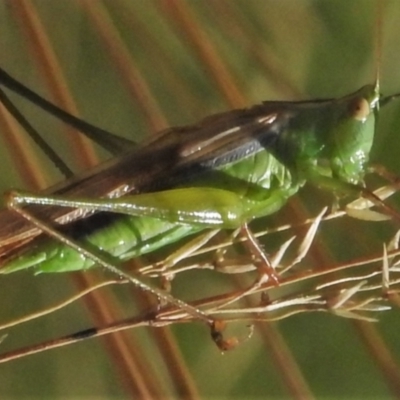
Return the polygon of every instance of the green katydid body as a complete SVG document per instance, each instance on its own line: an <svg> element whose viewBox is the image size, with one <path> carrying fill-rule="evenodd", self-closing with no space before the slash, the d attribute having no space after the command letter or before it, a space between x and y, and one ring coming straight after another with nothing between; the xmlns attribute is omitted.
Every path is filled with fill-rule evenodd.
<svg viewBox="0 0 400 400"><path fill-rule="evenodd" d="M193 127L172 129L166 132L158 140L133 150L133 155L125 157L132 166L143 163L143 171L161 162L162 169L143 182L140 177L128 185L127 194L119 198L96 200L90 199L88 193L73 195L73 207L101 211L88 219L111 219L104 226L88 229L79 221L66 229L67 233L123 260L151 252L165 245L207 228L235 228L253 219L275 213L307 181L333 191L348 192L351 185L362 183L374 136L376 116L379 108L379 95L377 86L369 85L344 98L305 102L267 102L246 110L237 110L210 117ZM92 268L93 263L65 245L40 236L22 245L14 257L8 257L0 272L7 273L34 266L36 272L60 272ZM33 197L27 201L45 206L71 206L67 190L60 190L50 197ZM128 161L121 161L118 168L128 175ZM119 214L110 217L106 211ZM100 174L96 171L92 176L96 178Z"/></svg>

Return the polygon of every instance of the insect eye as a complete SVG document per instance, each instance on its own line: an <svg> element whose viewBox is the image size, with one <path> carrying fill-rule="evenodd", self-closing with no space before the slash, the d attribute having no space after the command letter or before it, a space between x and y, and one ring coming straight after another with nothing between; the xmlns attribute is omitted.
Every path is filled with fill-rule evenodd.
<svg viewBox="0 0 400 400"><path fill-rule="evenodd" d="M359 121L364 121L368 116L370 112L370 107L368 101L364 98L360 97L355 99L350 103L349 108L349 113L351 117Z"/></svg>

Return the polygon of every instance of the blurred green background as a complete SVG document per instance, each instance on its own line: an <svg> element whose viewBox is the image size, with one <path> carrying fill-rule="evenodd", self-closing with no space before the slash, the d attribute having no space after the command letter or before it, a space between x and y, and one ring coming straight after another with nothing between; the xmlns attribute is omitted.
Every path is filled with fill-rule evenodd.
<svg viewBox="0 0 400 400"><path fill-rule="evenodd" d="M100 1L0 1L0 48L1 66L26 85L55 101L45 59L50 49L81 116L89 121L118 134L141 141L153 132L169 126L190 124L210 114L267 100L292 100L337 97L349 93L374 80L377 62L376 40L379 17L375 0L332 1L277 0L139 1L118 0ZM0 398L157 398L313 398L326 399L349 398L400 398L395 382L399 374L400 346L398 342L399 312L395 310L378 315L380 322L372 327L372 333L362 324L325 314L301 314L256 332L252 339L221 356L201 324L175 326L169 331L142 328L130 333L117 355L111 344L97 339L0 365ZM77 290L69 276L35 276L29 272L0 277L0 321L5 321L52 304ZM317 243L326 258L313 260L316 265L329 259L333 263L366 254L377 254L396 229L390 223L380 224L340 219L322 232ZM8 336L0 345L3 352L93 326L91 309L82 302L35 322L7 330ZM381 1L382 11L381 88L384 93L400 92L400 34L398 1ZM382 111L372 158L397 173L400 169L398 150L400 146L400 106L397 102ZM54 148L79 171L88 168L69 144L63 126L17 97L12 97ZM216 272L180 275L173 284L174 293L183 299L201 298L202 291L222 293L227 279ZM35 187L21 170L22 157L4 137L1 142L1 189ZM331 197L316 198L316 192L307 187L292 203L292 207L267 220L272 226L298 215L299 204L314 213ZM30 161L46 173L43 187L63 178L26 137L21 141ZM128 296L105 297L106 306L115 311L107 320L135 314L135 307ZM42 47L36 43L38 32L48 44ZM63 84L58 74L55 80Z"/></svg>

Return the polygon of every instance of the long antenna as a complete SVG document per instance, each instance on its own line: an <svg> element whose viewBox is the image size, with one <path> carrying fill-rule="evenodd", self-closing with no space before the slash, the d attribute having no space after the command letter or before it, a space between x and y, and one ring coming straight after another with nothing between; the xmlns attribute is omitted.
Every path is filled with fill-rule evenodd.
<svg viewBox="0 0 400 400"><path fill-rule="evenodd" d="M376 75L375 82L375 87L379 94L380 92L379 83L382 61L383 35L383 1L377 0L376 3L376 15L377 23L375 27L375 54L376 62L375 71ZM379 107L383 107L390 102L400 97L400 93L395 93L395 94L383 97L380 96Z"/></svg>
<svg viewBox="0 0 400 400"><path fill-rule="evenodd" d="M378 93L380 93L380 78L382 59L382 52L383 36L382 32L383 26L383 13L382 9L383 5L383 1L377 0L375 4L376 11L375 15L376 15L375 33L374 37L375 37L374 49L375 57L375 88Z"/></svg>

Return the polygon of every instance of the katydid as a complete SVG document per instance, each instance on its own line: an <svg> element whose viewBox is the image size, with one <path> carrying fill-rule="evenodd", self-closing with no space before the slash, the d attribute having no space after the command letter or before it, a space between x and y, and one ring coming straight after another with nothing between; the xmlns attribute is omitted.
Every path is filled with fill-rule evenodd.
<svg viewBox="0 0 400 400"><path fill-rule="evenodd" d="M307 181L335 192L355 194L362 191L363 178L373 140L376 116L381 101L388 101L380 98L377 85L367 85L356 92L340 99L294 102L266 102L248 109L230 111L209 117L194 126L173 128L164 132L155 139L79 177L75 177L43 195L19 194L14 196L13 203L42 205L34 211L42 219L59 222L65 234L88 243L122 260L145 254L206 228L236 228L256 218L274 213ZM32 267L38 272L61 272L87 269L94 265L94 261L83 257L73 249L57 242L44 240L39 230L22 220L17 219L7 210L0 214L1 273L8 273ZM3 71L3 84L15 81ZM7 84L14 91L16 84ZM102 212L89 216L94 210ZM75 221L86 217L83 222Z"/></svg>
<svg viewBox="0 0 400 400"><path fill-rule="evenodd" d="M75 177L50 190L44 195L17 194L13 202L42 205L34 212L39 216L66 226L64 230L75 238L84 240L118 258L125 259L145 254L188 235L206 228L236 228L252 219L274 213L307 181L336 192L355 194L363 190L362 185L369 154L373 141L376 115L381 101L377 85L367 85L356 92L340 99L294 102L266 102L248 109L230 111L209 117L194 126L173 128L164 132L155 139L79 177ZM39 231L24 221L11 217L9 210L0 214L1 272L7 273L32 267L38 272L61 272L86 269L93 266L93 262L82 258L74 250L55 242L44 243ZM85 226L73 221L86 217ZM87 217L95 210L103 213ZM93 227L86 222L92 219Z"/></svg>
<svg viewBox="0 0 400 400"><path fill-rule="evenodd" d="M379 199L361 187L373 139L376 115L381 101L377 85L367 85L354 93L339 99L298 102L266 102L248 109L230 111L212 116L191 127L169 129L149 143L135 147L127 153L79 177L69 179L44 195L10 193L9 207L25 216L26 220L16 218L11 209L0 214L1 274L34 267L35 272L61 272L88 269L98 263L199 319L211 324L213 340L224 350L232 345L223 339L219 329L207 315L155 287L144 284L137 278L123 272L113 265L113 260L124 260L151 252L191 234L210 228L235 229L256 218L274 213L307 181L334 191L353 194L360 192L379 203ZM61 235L44 224L41 220L58 221ZM0 70L3 83L12 88L24 86L6 84L15 80ZM264 267L265 277L275 279L274 272ZM100 255L88 252L87 245L99 249ZM40 230L55 236L59 241L45 237ZM112 255L111 261L102 257L104 252ZM105 198L100 200L90 199L89 194ZM48 108L45 100L39 101Z"/></svg>
<svg viewBox="0 0 400 400"><path fill-rule="evenodd" d="M30 268L38 272L61 272L87 269L95 265L97 250L92 258L85 248L96 248L112 256L116 262L151 252L191 234L210 228L234 229L258 217L275 213L307 181L339 194L363 194L382 206L385 212L397 217L396 213L382 203L362 186L369 154L373 141L376 114L381 100L377 85L369 85L344 98L301 102L266 102L248 109L230 111L212 116L193 126L169 129L158 137L82 175L70 179L40 195L13 193L8 204L15 209L23 204L23 210L31 220L20 219L11 211L0 212L0 274ZM74 119L31 92L3 72L0 76L2 84L20 93L65 121L74 124L95 139L99 134L102 142L114 153L128 146L128 142L122 142L105 132ZM42 226L31 224L32 217L50 223L57 222L62 235L83 246L80 252L65 243L47 239L41 232ZM268 278L275 278L271 270Z"/></svg>

